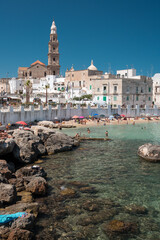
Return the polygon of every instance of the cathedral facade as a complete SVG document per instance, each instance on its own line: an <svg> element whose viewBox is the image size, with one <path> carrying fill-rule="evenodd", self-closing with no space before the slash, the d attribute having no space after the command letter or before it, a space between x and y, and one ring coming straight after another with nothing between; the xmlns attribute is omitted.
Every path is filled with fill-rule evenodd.
<svg viewBox="0 0 160 240"><path fill-rule="evenodd" d="M19 67L18 70L18 78L23 78L21 79L30 78L41 78L46 76L47 75L60 75L59 55L59 44L57 36L57 30L54 19L51 26L50 39L48 45L48 66L45 65L45 64L38 60L31 64L30 67Z"/></svg>

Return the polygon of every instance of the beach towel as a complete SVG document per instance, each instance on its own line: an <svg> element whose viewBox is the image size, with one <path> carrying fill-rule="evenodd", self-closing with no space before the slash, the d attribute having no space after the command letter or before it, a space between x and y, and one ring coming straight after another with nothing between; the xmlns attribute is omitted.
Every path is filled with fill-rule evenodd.
<svg viewBox="0 0 160 240"><path fill-rule="evenodd" d="M14 219L18 219L17 218L26 216L28 214L25 212L16 212L18 213L10 214L0 215L0 224L4 224L14 220Z"/></svg>

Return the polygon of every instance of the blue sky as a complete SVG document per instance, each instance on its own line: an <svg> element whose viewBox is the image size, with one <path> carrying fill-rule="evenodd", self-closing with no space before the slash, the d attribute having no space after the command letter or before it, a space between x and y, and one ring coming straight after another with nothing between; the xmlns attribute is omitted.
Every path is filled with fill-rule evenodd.
<svg viewBox="0 0 160 240"><path fill-rule="evenodd" d="M160 72L160 0L65 0L1 0L0 9L0 77L13 76L17 76L17 71L19 66L28 66L38 59L48 65L48 58L47 58L50 29L53 17L56 23L59 43L61 74L64 74L67 67L69 68L73 65L76 70L87 68L90 64L92 58L94 61L94 65L100 70L105 72L110 69L114 74L119 69L124 69L133 67L137 69L137 73L150 76L157 72Z"/></svg>

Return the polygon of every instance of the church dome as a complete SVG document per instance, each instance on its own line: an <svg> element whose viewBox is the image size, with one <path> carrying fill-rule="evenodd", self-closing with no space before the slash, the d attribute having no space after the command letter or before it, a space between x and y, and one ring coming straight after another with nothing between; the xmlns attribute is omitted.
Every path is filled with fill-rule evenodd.
<svg viewBox="0 0 160 240"><path fill-rule="evenodd" d="M92 70L96 71L98 69L93 65L93 61L92 59L91 64L88 68L88 70Z"/></svg>

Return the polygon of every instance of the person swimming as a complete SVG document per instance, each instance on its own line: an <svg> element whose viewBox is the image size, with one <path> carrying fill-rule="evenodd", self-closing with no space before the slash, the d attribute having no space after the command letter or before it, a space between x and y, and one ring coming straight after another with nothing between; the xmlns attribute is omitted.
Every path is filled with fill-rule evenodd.
<svg viewBox="0 0 160 240"><path fill-rule="evenodd" d="M88 128L87 127L87 132L90 133L90 129Z"/></svg>
<svg viewBox="0 0 160 240"><path fill-rule="evenodd" d="M108 131L105 132L106 137L108 137Z"/></svg>

